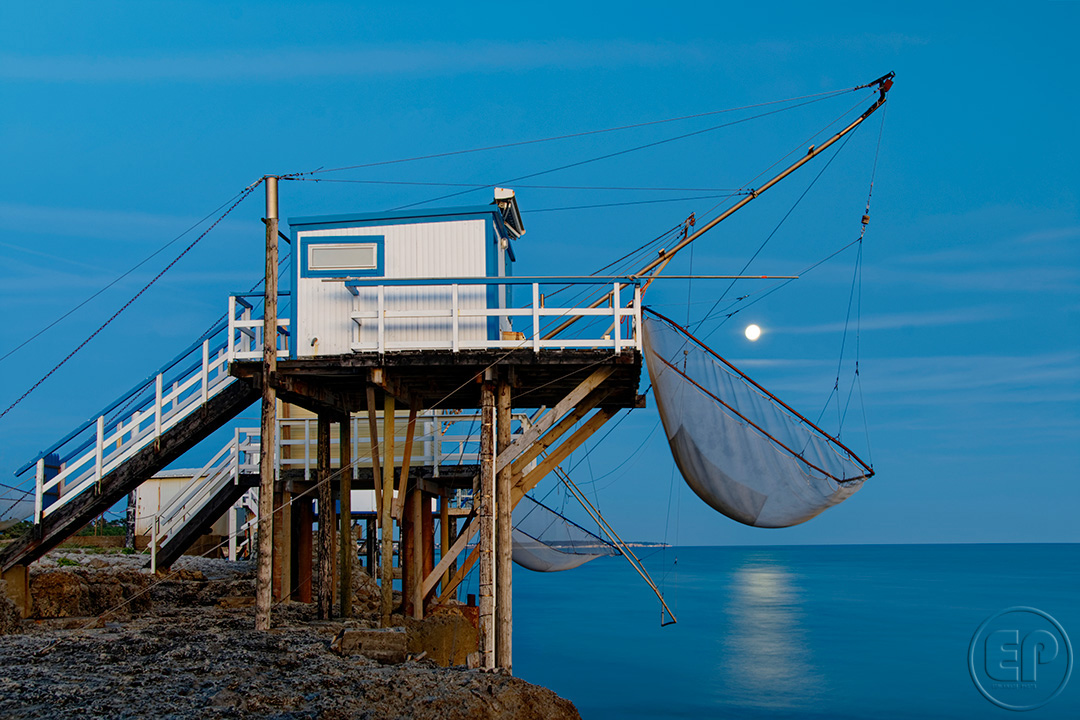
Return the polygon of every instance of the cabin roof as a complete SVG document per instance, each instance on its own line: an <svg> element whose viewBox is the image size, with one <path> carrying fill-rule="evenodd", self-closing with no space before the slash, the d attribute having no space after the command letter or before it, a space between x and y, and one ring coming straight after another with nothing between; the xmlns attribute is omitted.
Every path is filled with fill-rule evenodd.
<svg viewBox="0 0 1080 720"><path fill-rule="evenodd" d="M384 225L388 224L426 222L450 221L483 216L490 217L504 237L517 237L508 231L500 208L494 204L446 208L400 210L370 213L352 213L329 215L292 217L288 218L288 222L293 231L328 228L338 226Z"/></svg>

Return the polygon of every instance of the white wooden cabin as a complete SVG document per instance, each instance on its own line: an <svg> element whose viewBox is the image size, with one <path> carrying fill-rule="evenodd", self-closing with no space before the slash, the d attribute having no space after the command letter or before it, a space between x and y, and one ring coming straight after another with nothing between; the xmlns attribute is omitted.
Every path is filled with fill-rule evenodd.
<svg viewBox="0 0 1080 720"><path fill-rule="evenodd" d="M509 307L511 287L482 284L438 284L439 278L472 279L511 277L515 257L511 242L525 233L513 190L497 189L493 204L455 208L289 218L293 241L292 293L289 322L291 339L289 355L294 358L342 355L361 351L405 349L451 349L499 339L502 332L513 330L509 318L487 311Z"/></svg>

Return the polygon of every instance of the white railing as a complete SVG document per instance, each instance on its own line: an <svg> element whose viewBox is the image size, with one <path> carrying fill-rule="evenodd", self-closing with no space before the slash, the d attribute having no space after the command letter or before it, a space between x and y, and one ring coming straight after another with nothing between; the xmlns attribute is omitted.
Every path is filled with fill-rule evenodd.
<svg viewBox="0 0 1080 720"><path fill-rule="evenodd" d="M236 428L232 439L211 458L194 476L189 484L163 508L159 509L153 519L150 550L152 570L156 570L156 551L193 518L228 484L238 484L240 473L258 474L259 470L259 429Z"/></svg>
<svg viewBox="0 0 1080 720"><path fill-rule="evenodd" d="M98 486L103 477L150 444L235 380L228 374L228 358L224 346L211 350L210 340L204 340L201 347L201 360L193 370L170 375L167 388L164 373L157 374L153 380L154 393L137 406L126 419L115 420L115 426L106 427L106 414L99 415L94 423L95 433L84 442L76 455L65 460L59 473L49 479L45 478L45 457L37 459L34 516L35 524L59 510L88 489ZM59 496L47 505L45 501L49 495Z"/></svg>
<svg viewBox="0 0 1080 720"><path fill-rule="evenodd" d="M263 351L263 317L254 317L255 305L248 298L260 298L264 296L255 294L244 294L229 296L228 316L229 320L227 340L229 359L261 359ZM289 353L289 318L279 316L277 337L278 357L287 357ZM283 293L278 300L289 296Z"/></svg>
<svg viewBox="0 0 1080 720"><path fill-rule="evenodd" d="M610 297L604 307L546 307L541 289L542 283L502 278L442 281L449 290L448 306L443 308L388 308L387 290L413 290L423 287L431 289L432 280L412 285L407 279L386 284L374 284L378 281L346 281L346 285L357 297L360 289L374 290L374 302L367 307L358 299L350 317L356 326L350 348L355 352L387 352L407 350L441 349L456 352L463 350L532 348L537 353L544 349L589 348L611 348L616 355L627 349L641 350L641 288L636 283L616 282L610 284ZM510 285L528 285L531 289L530 302L523 307L463 307L461 301L462 287L500 288ZM392 340L392 326L395 321L428 320L446 320L449 326L445 336L423 340ZM545 339L544 321L554 319L560 322L572 318L610 318L611 322L603 333L594 331L581 334L561 334ZM527 318L518 338L488 337L486 333L462 332L463 324L475 329L476 320ZM367 320L376 323L375 340L363 342L361 332ZM567 279L566 285L597 285L596 281L588 282ZM559 284L558 279L545 278L544 286ZM621 297L625 294L630 297L624 307ZM629 284L633 292L624 293Z"/></svg>
<svg viewBox="0 0 1080 720"><path fill-rule="evenodd" d="M418 414L411 463L414 467L419 464L437 467L448 465L475 464L479 462L479 413L462 413L448 414L437 409ZM310 480L317 465L317 417L300 418L279 418L275 462L278 470L303 470L305 479ZM356 461L371 457L367 417L351 417L351 457ZM406 428L402 414L398 419L395 435L396 465L402 462ZM529 416L523 413L514 413L512 417L518 425L515 434L529 428ZM461 423L477 423L475 432L464 432ZM339 440L332 436L332 445L337 445ZM332 450L331 457L339 457Z"/></svg>

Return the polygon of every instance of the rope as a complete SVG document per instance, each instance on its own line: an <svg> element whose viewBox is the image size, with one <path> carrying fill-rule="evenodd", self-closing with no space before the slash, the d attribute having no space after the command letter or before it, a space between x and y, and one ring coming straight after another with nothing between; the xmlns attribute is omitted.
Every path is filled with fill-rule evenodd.
<svg viewBox="0 0 1080 720"><path fill-rule="evenodd" d="M868 86L864 85L856 87L837 90L748 105L626 125L507 143L461 150L444 152L385 161L380 161L326 169L320 168L313 171L291 174L283 179L298 179L302 176L426 160L509 148L621 131L727 113L814 98L825 98L859 90Z"/></svg>
<svg viewBox="0 0 1080 720"><path fill-rule="evenodd" d="M2 362L19 350L90 302L156 256L188 234L231 202L233 198L230 199L209 213L179 235L166 243L155 251L62 315L0 357L0 362Z"/></svg>
<svg viewBox="0 0 1080 720"><path fill-rule="evenodd" d="M499 185L514 183L518 181L565 170L651 148L718 130L823 101L826 97L814 99L740 119L716 125L703 129L652 142L570 163L545 170L534 172L500 181ZM395 211L459 196L476 190L468 189L444 195L391 208Z"/></svg>

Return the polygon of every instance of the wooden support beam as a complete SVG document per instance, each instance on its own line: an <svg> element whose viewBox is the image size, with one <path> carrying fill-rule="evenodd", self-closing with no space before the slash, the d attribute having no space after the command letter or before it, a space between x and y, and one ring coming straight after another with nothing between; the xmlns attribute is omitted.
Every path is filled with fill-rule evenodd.
<svg viewBox="0 0 1080 720"><path fill-rule="evenodd" d="M393 522L391 511L394 489L395 449L395 398L387 392L384 396L384 426L383 431L384 445L382 495L381 505L379 509L382 535L381 582L381 619L383 627L389 627L393 606L392 590L393 576Z"/></svg>
<svg viewBox="0 0 1080 720"><path fill-rule="evenodd" d="M318 493L318 552L317 616L320 620L331 619L333 615L332 599L333 591L333 579L332 558L334 553L332 531L335 518L335 513L330 476L330 418L325 415L319 415L317 423L317 471Z"/></svg>
<svg viewBox="0 0 1080 720"><path fill-rule="evenodd" d="M417 414L420 408L418 403L414 401L410 405L410 409L405 442L403 450L403 458L399 476L399 483L398 492L393 502L392 513L394 517L400 519L402 515L402 507L405 500L405 494L407 489L409 468L410 468L412 451L414 439Z"/></svg>
<svg viewBox="0 0 1080 720"><path fill-rule="evenodd" d="M352 524L351 496L353 475L352 458L351 416L347 413L341 417L339 425L339 452L341 473L340 482L340 557L339 561L340 575L340 615L346 619L352 616L352 581L356 549Z"/></svg>
<svg viewBox="0 0 1080 720"><path fill-rule="evenodd" d="M299 406L316 414L327 414L332 416L347 413L356 405L355 399L347 394L336 392L329 388L303 380L294 376L276 372L271 375L271 383L282 401Z"/></svg>
<svg viewBox="0 0 1080 720"><path fill-rule="evenodd" d="M478 545L479 553L479 626L481 666L487 669L496 668L495 642L496 638L495 617L496 588L495 561L495 446L496 434L495 383L485 379L481 386L480 469L480 488L474 499L479 529Z"/></svg>
<svg viewBox="0 0 1080 720"><path fill-rule="evenodd" d="M495 471L499 472L518 457L558 420L573 408L615 372L615 366L605 365L598 368L561 400L556 405L551 411L543 416L517 439L505 450L500 452L496 462Z"/></svg>
<svg viewBox="0 0 1080 720"><path fill-rule="evenodd" d="M512 627L513 623L512 608L512 535L511 466L507 465L497 474L496 481L496 600L496 665L508 672L512 672ZM504 378L498 384L496 401L497 417L497 447L500 454L511 444L512 426L511 384Z"/></svg>
<svg viewBox="0 0 1080 720"><path fill-rule="evenodd" d="M576 431L538 464L536 468L526 474L514 476L514 484L511 490L511 502L514 507L520 502L521 498L540 482L553 468L562 462L575 450L618 412L617 408L602 408L587 421Z"/></svg>
<svg viewBox="0 0 1080 720"><path fill-rule="evenodd" d="M372 475L375 480L374 484L376 505L376 511L381 518L382 496L380 480L381 474L378 430L374 387L368 386L366 390L366 399L370 442Z"/></svg>

